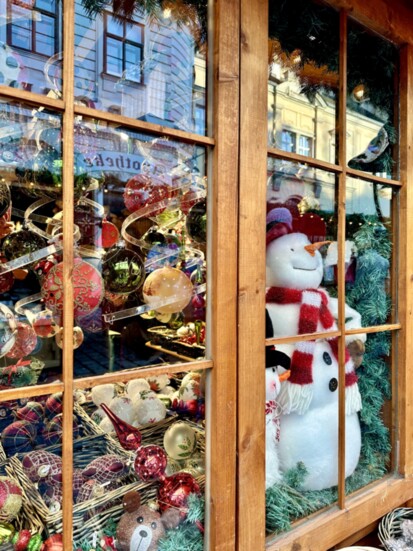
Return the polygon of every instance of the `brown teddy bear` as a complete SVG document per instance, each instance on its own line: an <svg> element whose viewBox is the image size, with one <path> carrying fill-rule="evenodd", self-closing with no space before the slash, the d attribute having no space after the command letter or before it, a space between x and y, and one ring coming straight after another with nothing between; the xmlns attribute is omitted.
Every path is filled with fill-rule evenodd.
<svg viewBox="0 0 413 551"><path fill-rule="evenodd" d="M170 508L161 515L156 511L145 505L141 505L141 499L138 491L132 491L125 494L123 501L124 512L119 521L116 533L116 543L118 551L156 551L158 542L165 534L165 529L175 528L180 522L181 516L178 510Z"/></svg>

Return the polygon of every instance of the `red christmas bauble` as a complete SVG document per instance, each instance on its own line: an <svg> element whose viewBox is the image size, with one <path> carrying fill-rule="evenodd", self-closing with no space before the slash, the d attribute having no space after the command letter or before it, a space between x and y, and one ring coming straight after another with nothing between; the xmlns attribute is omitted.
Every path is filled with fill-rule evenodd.
<svg viewBox="0 0 413 551"><path fill-rule="evenodd" d="M200 494L200 488L197 481L190 473L184 472L177 472L165 478L161 483L158 489L158 497L157 495L160 511L162 512L171 507L179 509L186 509L187 505L187 500L190 493Z"/></svg>
<svg viewBox="0 0 413 551"><path fill-rule="evenodd" d="M180 207L183 213L186 215L188 214L190 210L199 200L200 195L196 188L190 188L181 196L180 201Z"/></svg>
<svg viewBox="0 0 413 551"><path fill-rule="evenodd" d="M18 514L22 506L22 489L15 483L13 479L6 477L0 477L0 521L7 522L14 519Z"/></svg>
<svg viewBox="0 0 413 551"><path fill-rule="evenodd" d="M28 324L22 322L18 322L16 330L16 339L14 344L10 351L5 355L10 358L19 359L30 354L36 347L37 343L37 336L35 332L32 327Z"/></svg>
<svg viewBox="0 0 413 551"><path fill-rule="evenodd" d="M26 529L25 530L21 530L18 534L17 539L14 544L14 551L24 551L26 550L29 543L32 535L30 531Z"/></svg>
<svg viewBox="0 0 413 551"><path fill-rule="evenodd" d="M163 476L167 465L167 456L165 451L160 446L152 445L147 445L138 449L134 464L134 468L140 479L144 481L153 480L157 479Z"/></svg>
<svg viewBox="0 0 413 551"><path fill-rule="evenodd" d="M8 272L0 275L0 294L4 293L8 291L13 287L15 279L12 271ZM0 263L4 263L6 262L6 258L4 257L0 257Z"/></svg>
<svg viewBox="0 0 413 551"><path fill-rule="evenodd" d="M103 219L102 224L101 234L98 240L98 245L104 248L109 248L115 245L118 241L120 236L118 228L112 223Z"/></svg>
<svg viewBox="0 0 413 551"><path fill-rule="evenodd" d="M54 534L48 538L43 544L41 548L41 551L63 551L63 538L62 534Z"/></svg>
<svg viewBox="0 0 413 551"><path fill-rule="evenodd" d="M56 321L51 311L42 311L35 315L33 322L33 329L38 337L42 338L46 338L53 337L60 329L59 325Z"/></svg>
<svg viewBox="0 0 413 551"><path fill-rule="evenodd" d="M158 180L155 180L143 174L138 174L130 179L126 185L124 195L125 207L131 212L137 211L150 205L154 205L154 208L149 214L153 216L160 214L165 210L166 204L163 206L155 206L159 202L167 200L170 196L170 189L167 185Z"/></svg>
<svg viewBox="0 0 413 551"><path fill-rule="evenodd" d="M98 307L104 295L103 282L99 271L92 265L76 257L72 274L73 286L73 292L74 316L79 317L89 314ZM45 277L42 284L41 293L47 307L54 312L62 312L63 308L64 285L63 276L63 263L61 262L51 269Z"/></svg>

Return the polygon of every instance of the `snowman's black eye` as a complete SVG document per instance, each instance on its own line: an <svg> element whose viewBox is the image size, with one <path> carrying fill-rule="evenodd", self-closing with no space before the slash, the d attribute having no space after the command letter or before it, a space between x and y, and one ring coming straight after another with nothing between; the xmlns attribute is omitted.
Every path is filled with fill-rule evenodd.
<svg viewBox="0 0 413 551"><path fill-rule="evenodd" d="M152 522L151 524L151 528L155 530L157 526L157 523L156 522Z"/></svg>
<svg viewBox="0 0 413 551"><path fill-rule="evenodd" d="M324 352L323 357L324 362L328 365L330 365L332 364L332 360L330 355L326 352Z"/></svg>
<svg viewBox="0 0 413 551"><path fill-rule="evenodd" d="M143 517L141 516L137 518L137 523L141 524L143 521Z"/></svg>
<svg viewBox="0 0 413 551"><path fill-rule="evenodd" d="M329 382L329 390L332 392L336 391L338 387L338 382L336 378L331 378Z"/></svg>

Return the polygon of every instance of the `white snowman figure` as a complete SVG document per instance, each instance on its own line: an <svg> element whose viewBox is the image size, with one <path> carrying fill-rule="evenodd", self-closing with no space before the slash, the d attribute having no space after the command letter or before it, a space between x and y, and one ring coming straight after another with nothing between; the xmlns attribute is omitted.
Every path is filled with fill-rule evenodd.
<svg viewBox="0 0 413 551"><path fill-rule="evenodd" d="M275 448L280 470L285 471L302 462L308 473L301 488L308 490L321 490L338 484L338 340L334 338L312 341L304 341L291 345L276 346L277 351L285 353L290 359L290 377L282 384L276 401L281 409L279 441ZM320 287L323 276L323 260L318 250L322 243L312 244L304 233L293 232L291 212L284 208L274 208L267 216L266 280L267 336L288 336L336 330L336 320L339 302ZM351 476L358 463L361 445L360 425L357 413L362 407L354 365L346 349L345 377L346 397L345 407L346 417L346 431L345 477ZM358 312L345 305L346 328L361 328L361 318ZM353 340L363 344L366 339L365 333L346 337L346 344ZM267 353L267 370L269 365Z"/></svg>

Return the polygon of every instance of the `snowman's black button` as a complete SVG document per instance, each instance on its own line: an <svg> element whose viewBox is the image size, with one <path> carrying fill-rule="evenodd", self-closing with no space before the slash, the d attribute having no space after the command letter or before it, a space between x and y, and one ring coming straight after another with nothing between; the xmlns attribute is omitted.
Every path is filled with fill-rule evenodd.
<svg viewBox="0 0 413 551"><path fill-rule="evenodd" d="M329 382L329 390L332 392L336 391L338 387L338 382L336 378L332 378Z"/></svg>
<svg viewBox="0 0 413 551"><path fill-rule="evenodd" d="M323 357L324 362L328 365L331 365L332 363L332 359L330 355L326 352L324 352Z"/></svg>

